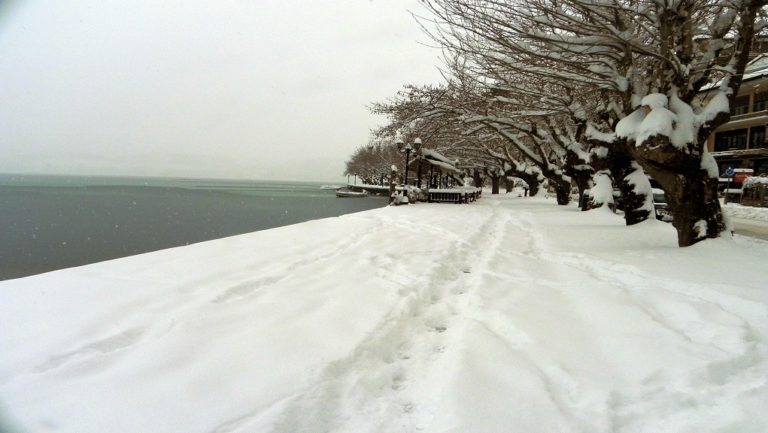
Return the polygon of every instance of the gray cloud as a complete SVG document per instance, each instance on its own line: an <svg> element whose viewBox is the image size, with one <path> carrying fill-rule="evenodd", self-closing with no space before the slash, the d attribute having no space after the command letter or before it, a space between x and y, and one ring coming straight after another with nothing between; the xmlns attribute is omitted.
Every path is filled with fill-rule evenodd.
<svg viewBox="0 0 768 433"><path fill-rule="evenodd" d="M392 96L405 82L425 83L440 80L435 67L439 53L416 42L426 40L406 9L419 10L417 0L251 1L132 1L62 0L55 2L18 2L0 9L0 96L0 171L132 175L154 175L328 180L340 177L346 157L368 138L368 131L383 120L369 115L366 104Z"/></svg>

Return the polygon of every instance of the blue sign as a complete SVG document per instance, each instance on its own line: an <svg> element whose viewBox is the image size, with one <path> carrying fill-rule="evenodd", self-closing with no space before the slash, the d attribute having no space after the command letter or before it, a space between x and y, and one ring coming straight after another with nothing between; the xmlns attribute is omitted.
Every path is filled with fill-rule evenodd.
<svg viewBox="0 0 768 433"><path fill-rule="evenodd" d="M725 174L727 177L731 177L733 176L735 172L733 168L729 167L725 172Z"/></svg>

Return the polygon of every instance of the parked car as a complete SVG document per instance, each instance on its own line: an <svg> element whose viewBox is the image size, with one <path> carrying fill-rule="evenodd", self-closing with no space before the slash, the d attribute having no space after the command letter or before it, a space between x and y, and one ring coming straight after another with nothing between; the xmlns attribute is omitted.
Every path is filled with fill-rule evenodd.
<svg viewBox="0 0 768 433"><path fill-rule="evenodd" d="M743 193L741 196L741 204L747 206L768 207L768 175L763 174L759 176L748 177L744 182L742 189Z"/></svg>
<svg viewBox="0 0 768 433"><path fill-rule="evenodd" d="M656 188L652 188L653 199L655 214L657 219L661 221L667 222L671 222L673 219L672 213L667 201L665 193L662 189Z"/></svg>

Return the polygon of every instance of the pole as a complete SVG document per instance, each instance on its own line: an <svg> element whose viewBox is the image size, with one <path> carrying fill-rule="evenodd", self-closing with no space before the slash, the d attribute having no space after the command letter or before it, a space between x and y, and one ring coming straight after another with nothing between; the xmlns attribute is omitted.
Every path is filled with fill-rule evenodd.
<svg viewBox="0 0 768 433"><path fill-rule="evenodd" d="M422 165L422 160L420 156L418 157L418 161L417 178L418 176L417 184L417 188L421 188Z"/></svg>
<svg viewBox="0 0 768 433"><path fill-rule="evenodd" d="M409 159L410 149L406 148L405 170L404 181L404 186L407 192L408 178L408 167Z"/></svg>

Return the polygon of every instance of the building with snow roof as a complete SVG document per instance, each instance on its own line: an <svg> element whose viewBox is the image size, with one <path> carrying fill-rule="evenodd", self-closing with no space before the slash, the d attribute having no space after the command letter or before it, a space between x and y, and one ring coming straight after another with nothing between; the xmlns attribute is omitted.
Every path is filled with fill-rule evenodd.
<svg viewBox="0 0 768 433"><path fill-rule="evenodd" d="M731 120L720 127L708 138L707 147L710 153L716 158L721 175L728 167L744 169L752 169L755 174L768 173L768 141L766 141L766 126L768 126L768 54L760 54L749 63L745 71L742 85L731 109ZM708 91L716 89L717 85L710 85Z"/></svg>

